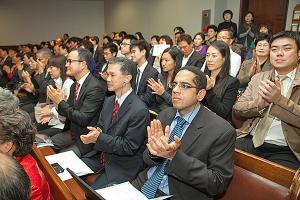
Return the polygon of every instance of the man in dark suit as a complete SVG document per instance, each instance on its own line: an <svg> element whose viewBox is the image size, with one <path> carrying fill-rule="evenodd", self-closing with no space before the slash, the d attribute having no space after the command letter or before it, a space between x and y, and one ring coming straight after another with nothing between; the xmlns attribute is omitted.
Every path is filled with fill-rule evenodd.
<svg viewBox="0 0 300 200"><path fill-rule="evenodd" d="M190 67L188 66L181 69L177 74L174 81L171 85L173 89L172 96L173 108L168 108L160 113L157 120L152 121L150 127L148 127L148 138L147 149L144 153L144 161L150 166L140 174L132 183L136 187L149 198L154 198L154 196L169 195L173 195L172 199L179 199L196 200L209 199L224 192L233 173L234 159L235 129L227 122L200 104L206 93L205 89L207 83L205 75L196 67Z"/></svg>
<svg viewBox="0 0 300 200"><path fill-rule="evenodd" d="M184 55L181 62L181 67L188 66L195 66L201 68L205 61L205 57L203 56L198 52L194 51L193 46L193 41L191 36L187 34L181 34L177 41L179 49L183 54Z"/></svg>
<svg viewBox="0 0 300 200"><path fill-rule="evenodd" d="M94 49L93 53L93 57L96 63L96 68L98 73L99 72L101 71L101 67L102 67L105 61L104 58L103 49L102 49L98 46L99 44L99 38L97 36L93 36L89 39L90 41L93 45Z"/></svg>
<svg viewBox="0 0 300 200"><path fill-rule="evenodd" d="M63 96L61 91L55 89L51 86L48 85L47 94L54 104L58 106L58 113L66 118L65 126L63 132L55 135L51 137L56 149L72 150L79 156L84 155L92 149L92 145L86 145L81 142L80 135L88 133L87 126L94 126L97 122L103 103L105 96L105 92L106 90L103 83L102 83L91 74L89 70L89 65L93 55L86 49L80 48L75 48L69 53L66 61L67 75L75 78L76 82L71 86L68 101L63 100Z"/></svg>
<svg viewBox="0 0 300 200"><path fill-rule="evenodd" d="M151 89L147 84L148 79L152 78L157 81L158 77L158 71L155 69L149 64L148 63L147 59L149 55L150 48L148 44L145 40L134 40L132 41L131 42L131 50L132 60L136 63L137 69L137 77L136 75L134 90L136 93L141 99L148 107L154 106L155 101L155 97L152 93Z"/></svg>
<svg viewBox="0 0 300 200"><path fill-rule="evenodd" d="M132 181L143 168L143 152L145 149L146 128L149 123L149 112L144 104L134 92L131 86L134 81L136 73L136 68L133 62L129 59L120 57L121 58L115 58L111 61L109 63L107 71L108 76L107 79L108 90L116 92L114 96L108 97L104 103L103 109L101 112L99 120L96 126L87 128L91 131L86 135L81 135L81 139L84 144L91 144L95 143L94 148L95 152L90 152L89 156L96 155L92 158L83 158L83 161L95 171L97 171L104 167L105 171L95 182L92 186L95 189L101 188L107 186L108 184L119 183L127 181Z"/></svg>

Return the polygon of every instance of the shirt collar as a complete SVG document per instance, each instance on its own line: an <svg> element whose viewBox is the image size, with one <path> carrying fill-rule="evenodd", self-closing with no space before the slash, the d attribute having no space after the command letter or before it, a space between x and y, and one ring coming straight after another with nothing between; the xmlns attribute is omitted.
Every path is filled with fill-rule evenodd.
<svg viewBox="0 0 300 200"><path fill-rule="evenodd" d="M118 99L117 95L115 101L117 101L119 105L120 108L122 104L129 95L133 90L131 87L129 90L120 97Z"/></svg>
<svg viewBox="0 0 300 200"><path fill-rule="evenodd" d="M78 83L80 84L81 87L87 77L90 73L89 71L88 73L83 76L79 81L78 79Z"/></svg>
<svg viewBox="0 0 300 200"><path fill-rule="evenodd" d="M296 72L297 68L296 68L287 74L286 75L290 80L294 80L295 76L296 76ZM279 75L276 69L275 71L275 77L277 77Z"/></svg>
<svg viewBox="0 0 300 200"><path fill-rule="evenodd" d="M196 115L199 111L200 109L200 105L196 107L192 110L192 111L183 116L181 116L179 112L178 113L178 109L174 118L176 121L178 117L181 117L185 119L188 123L189 124L190 124Z"/></svg>
<svg viewBox="0 0 300 200"><path fill-rule="evenodd" d="M148 61L147 61L139 67L137 68L140 70L140 74L142 74L146 67L148 63Z"/></svg>

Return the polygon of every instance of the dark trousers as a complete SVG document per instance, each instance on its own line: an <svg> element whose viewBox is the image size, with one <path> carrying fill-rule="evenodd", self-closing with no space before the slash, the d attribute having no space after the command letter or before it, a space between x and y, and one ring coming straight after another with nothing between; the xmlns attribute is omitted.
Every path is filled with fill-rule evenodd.
<svg viewBox="0 0 300 200"><path fill-rule="evenodd" d="M241 138L237 139L236 142L236 148L245 151L263 158L282 165L296 170L299 168L300 164L299 160L296 157L293 153L288 146L281 146L268 143L264 143L262 146L255 148L252 141L252 137L253 136L249 135L248 136Z"/></svg>

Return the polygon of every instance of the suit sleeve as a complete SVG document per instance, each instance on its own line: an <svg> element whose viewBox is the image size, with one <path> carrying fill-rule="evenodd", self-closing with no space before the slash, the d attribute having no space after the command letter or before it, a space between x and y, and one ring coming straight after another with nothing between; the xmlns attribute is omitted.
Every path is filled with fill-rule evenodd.
<svg viewBox="0 0 300 200"><path fill-rule="evenodd" d="M226 189L231 178L233 173L234 158L235 138L235 129L230 128L213 144L208 156L207 164L196 158L188 155L186 153L179 149L174 157L170 163L166 168L166 173L170 176L174 177L179 180L194 187L211 195L217 195L223 193Z"/></svg>
<svg viewBox="0 0 300 200"><path fill-rule="evenodd" d="M152 89L148 86L146 86L147 88L145 93L140 96L140 99L149 107L154 104L156 99L155 100L155 95L152 94ZM149 76L148 75L148 79L152 78L156 81L158 81L158 72L157 70L153 70Z"/></svg>
<svg viewBox="0 0 300 200"><path fill-rule="evenodd" d="M253 90L258 87L257 84L258 83L260 82L259 78L259 74L257 74L252 77L252 78L245 91L239 98L233 107L233 108L238 116L243 117L249 118L261 116L260 112L259 114L258 103L258 99L257 95L252 94L254 93Z"/></svg>
<svg viewBox="0 0 300 200"><path fill-rule="evenodd" d="M128 122L128 126L126 128L126 133L121 136L116 136L112 134L101 133L98 138L94 147L97 150L118 155L129 156L136 154L140 147L144 142L146 135L146 128L149 122L149 113L147 109L141 109L137 112L132 114Z"/></svg>
<svg viewBox="0 0 300 200"><path fill-rule="evenodd" d="M207 91L205 99L206 105L207 103L208 108L223 118L227 118L225 117L230 113L236 99L237 93L239 86L239 82L236 78L235 81L231 82L227 87L224 92L224 93L223 97L218 97L214 91L212 90Z"/></svg>
<svg viewBox="0 0 300 200"><path fill-rule="evenodd" d="M89 89L86 94L84 98L83 103L79 110L72 105L71 104L70 97L69 95L68 103L65 101L61 101L58 106L58 110L59 114L63 115L71 121L81 126L82 127L86 127L91 121L95 115L95 113L99 111L99 106L101 111L103 103L105 96L105 90L100 84L95 87Z"/></svg>

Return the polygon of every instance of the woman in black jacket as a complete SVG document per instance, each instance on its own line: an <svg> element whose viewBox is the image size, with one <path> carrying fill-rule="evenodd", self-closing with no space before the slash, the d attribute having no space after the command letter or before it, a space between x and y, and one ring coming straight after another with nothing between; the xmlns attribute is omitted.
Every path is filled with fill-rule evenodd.
<svg viewBox="0 0 300 200"><path fill-rule="evenodd" d="M203 103L206 106L211 110L226 120L231 123L231 110L235 102L238 92L239 84L239 80L229 75L230 67L230 52L229 48L225 42L221 41L216 41L211 44L207 51L206 58L206 64L204 72L207 76L207 91Z"/></svg>

